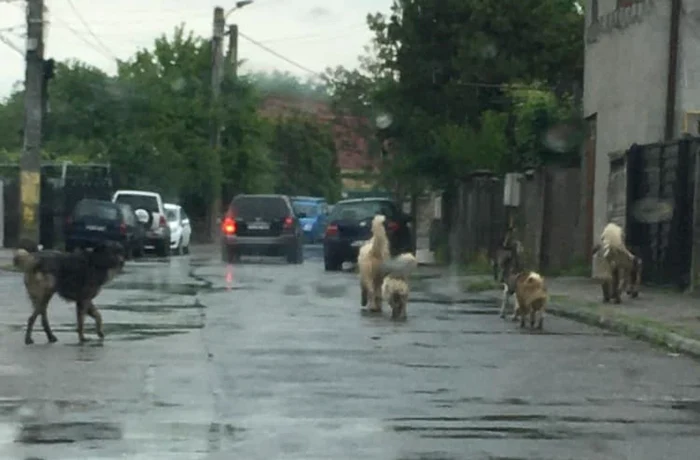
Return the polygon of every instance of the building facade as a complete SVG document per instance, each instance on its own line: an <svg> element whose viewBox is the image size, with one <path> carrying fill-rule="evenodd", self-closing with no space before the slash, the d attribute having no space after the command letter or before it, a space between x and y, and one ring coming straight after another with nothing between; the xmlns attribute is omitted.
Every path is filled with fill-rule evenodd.
<svg viewBox="0 0 700 460"><path fill-rule="evenodd" d="M586 0L584 88L583 107L588 129L583 159L584 185L584 214L587 220L587 239L590 244L600 234L608 218L608 180L610 172L610 155L627 149L633 144L646 144L676 139L686 132L693 135L699 135L700 108L700 0Z"/></svg>

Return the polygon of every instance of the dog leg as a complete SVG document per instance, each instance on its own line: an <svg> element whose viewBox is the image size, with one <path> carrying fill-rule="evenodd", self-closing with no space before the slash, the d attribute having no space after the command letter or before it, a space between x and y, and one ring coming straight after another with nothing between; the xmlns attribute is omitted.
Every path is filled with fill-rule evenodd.
<svg viewBox="0 0 700 460"><path fill-rule="evenodd" d="M601 286L603 295L603 302L607 304L610 300L611 296L610 281L606 279L601 282Z"/></svg>
<svg viewBox="0 0 700 460"><path fill-rule="evenodd" d="M507 307L508 299L508 286L504 283L503 290L503 294L501 307L499 316L501 317L499 318L505 318L505 312Z"/></svg>
<svg viewBox="0 0 700 460"><path fill-rule="evenodd" d="M524 328L525 326L525 319L526 315L523 311L520 315L520 328Z"/></svg>
<svg viewBox="0 0 700 460"><path fill-rule="evenodd" d="M80 301L76 303L77 328L78 339L79 338L79 343L83 343L87 341L86 337L84 335L84 323L86 312L86 306Z"/></svg>
<svg viewBox="0 0 700 460"><path fill-rule="evenodd" d="M538 330L542 330L543 329L543 325L544 315L545 315L544 310L540 310L538 316L537 326L536 326Z"/></svg>
<svg viewBox="0 0 700 460"><path fill-rule="evenodd" d="M53 333L51 329L46 310L44 310L41 314L41 318L42 326L49 342L52 343L58 342L56 337Z"/></svg>
<svg viewBox="0 0 700 460"><path fill-rule="evenodd" d="M537 315L537 311L533 309L531 309L530 314L530 329L534 329Z"/></svg>
<svg viewBox="0 0 700 460"><path fill-rule="evenodd" d="M27 326L25 334L25 344L28 345L33 344L34 342L31 336L33 327L36 320L39 315L39 311L35 310L29 317L27 321Z"/></svg>
<svg viewBox="0 0 700 460"><path fill-rule="evenodd" d="M620 272L619 268L615 268L612 272L612 279L611 285L612 295L611 294L612 299L615 304L621 304L621 299Z"/></svg>
<svg viewBox="0 0 700 460"><path fill-rule="evenodd" d="M368 300L368 294L367 290L363 284L362 282L361 285L361 306L363 307L367 306Z"/></svg>
<svg viewBox="0 0 700 460"><path fill-rule="evenodd" d="M94 319L96 327L96 333L98 337L102 339L104 338L103 327L103 323L102 319L101 314L95 305L90 300L90 304L87 310L87 314Z"/></svg>
<svg viewBox="0 0 700 460"><path fill-rule="evenodd" d="M518 302L517 297L514 297L514 308L513 313L510 319L514 322L516 321L520 312L519 311L520 307Z"/></svg>

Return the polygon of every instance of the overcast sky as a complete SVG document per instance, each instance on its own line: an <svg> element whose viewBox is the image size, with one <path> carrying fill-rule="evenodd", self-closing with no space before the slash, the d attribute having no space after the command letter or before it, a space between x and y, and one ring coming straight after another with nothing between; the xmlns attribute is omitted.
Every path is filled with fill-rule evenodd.
<svg viewBox="0 0 700 460"><path fill-rule="evenodd" d="M214 6L220 6L227 10L235 4L234 0L45 0L49 11L46 56L59 60L74 58L87 62L111 73L116 71L115 58L126 59L138 49L150 46L155 38L164 33L170 34L177 25L184 22L188 29L201 36L211 37ZM234 12L228 18L227 23L238 22L240 32L305 67L321 73L326 67L335 65L354 66L371 36L364 21L368 12L389 12L391 0L257 0L252 4ZM6 97L14 84L24 78L25 17L23 0L0 0L0 40L0 98ZM239 58L248 60L240 72L277 69L304 76L308 73L252 44L241 37L239 41ZM20 51L14 49L3 41L8 41Z"/></svg>

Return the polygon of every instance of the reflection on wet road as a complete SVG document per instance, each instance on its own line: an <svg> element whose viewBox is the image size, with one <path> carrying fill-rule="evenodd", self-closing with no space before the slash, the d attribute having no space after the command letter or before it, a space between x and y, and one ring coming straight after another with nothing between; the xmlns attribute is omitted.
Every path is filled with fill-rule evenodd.
<svg viewBox="0 0 700 460"><path fill-rule="evenodd" d="M0 315L0 459L233 459L385 459L695 459L700 445L700 367L694 361L557 318L547 317L544 333L522 332L497 317L494 303L476 297L467 302L451 302L438 280L416 282L407 323L392 323L389 318L359 314L359 290L353 273L324 274L317 247L311 248L302 267L271 261L252 261L231 267L219 262L216 251L202 249L191 256L134 263L97 298L105 320L106 341L77 346L73 308L55 299L49 312L60 342L49 346L37 331L37 345L24 347L22 333L29 309L18 274L0 274L3 296Z"/></svg>

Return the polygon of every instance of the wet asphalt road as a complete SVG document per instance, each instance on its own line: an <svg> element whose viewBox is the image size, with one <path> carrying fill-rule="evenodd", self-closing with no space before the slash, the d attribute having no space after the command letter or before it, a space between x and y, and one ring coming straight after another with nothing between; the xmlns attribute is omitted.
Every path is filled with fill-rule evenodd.
<svg viewBox="0 0 700 460"><path fill-rule="evenodd" d="M406 324L360 313L356 274L324 274L318 249L311 248L302 267L271 261L253 261L227 268L212 250L161 262L155 260L133 263L96 300L105 320L106 341L77 346L73 308L55 299L49 313L60 342L48 346L40 326L35 331L36 346L24 346L22 333L29 308L18 274L0 274L0 445L0 459L302 459L697 459L700 446L700 366L694 361L568 321L547 317L544 333L522 332L497 317L495 304L475 297L468 303L451 303L440 280L417 282Z"/></svg>

